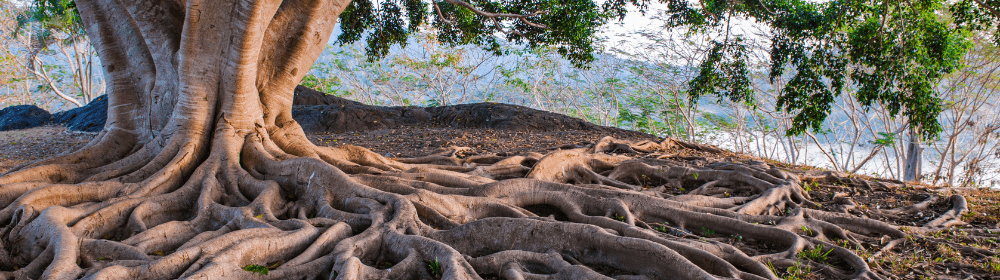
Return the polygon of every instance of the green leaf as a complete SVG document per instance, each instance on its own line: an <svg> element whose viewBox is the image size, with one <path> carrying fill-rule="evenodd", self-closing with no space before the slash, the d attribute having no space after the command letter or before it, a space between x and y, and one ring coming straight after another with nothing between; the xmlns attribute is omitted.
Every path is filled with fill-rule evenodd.
<svg viewBox="0 0 1000 280"><path fill-rule="evenodd" d="M269 271L267 267L259 265L254 264L245 265L242 269L246 271L264 276L268 275Z"/></svg>
<svg viewBox="0 0 1000 280"><path fill-rule="evenodd" d="M434 261L430 261L428 266L431 271L433 275L442 275L442 269L440 264L437 258L436 257Z"/></svg>

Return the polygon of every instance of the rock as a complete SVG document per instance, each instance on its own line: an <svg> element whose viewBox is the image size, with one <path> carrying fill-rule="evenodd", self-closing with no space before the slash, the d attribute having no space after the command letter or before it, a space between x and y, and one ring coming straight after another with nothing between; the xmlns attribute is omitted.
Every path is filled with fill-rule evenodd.
<svg viewBox="0 0 1000 280"><path fill-rule="evenodd" d="M82 107L77 108L57 113L52 116L54 124L59 124L64 125L71 130L91 132L97 132L102 130L107 119L107 115L108 99L106 95L101 95Z"/></svg>
<svg viewBox="0 0 1000 280"><path fill-rule="evenodd" d="M515 105L496 103L473 103L448 106L432 107L426 108L436 121L443 125L462 128L490 128L531 131L591 130L603 131L607 128L579 119L560 114Z"/></svg>
<svg viewBox="0 0 1000 280"><path fill-rule="evenodd" d="M368 105L324 93L302 86L297 86L294 93L292 115L305 131L310 133L323 132L364 131L399 128L406 126L420 126L500 129L530 131L551 131L572 130L591 131L603 133L631 133L617 128L601 126L579 119L555 113L537 110L521 106L497 103L478 103L424 108L411 106L403 106L393 107ZM102 95L83 107L72 109L49 116L44 110L33 106L14 106L18 107L32 107L44 113L40 122L35 122L29 127L26 123L20 127L14 126L6 129L17 129L37 126L43 124L51 118L51 123L64 125L72 130L94 132L102 130L106 122L108 101L106 95Z"/></svg>
<svg viewBox="0 0 1000 280"><path fill-rule="evenodd" d="M343 105L347 106L352 105L364 105L363 103L357 102L331 95L300 85L299 85L294 89L293 106L303 106L326 105Z"/></svg>
<svg viewBox="0 0 1000 280"><path fill-rule="evenodd" d="M20 105L16 106L11 106L0 110L0 131L15 130L36 127L48 123L53 116L45 110L33 105Z"/></svg>
<svg viewBox="0 0 1000 280"><path fill-rule="evenodd" d="M362 103L326 94L300 85L296 87L293 99L293 117L307 133L324 132L365 131L398 128L402 126L426 126L470 128L487 128L513 130L538 131L585 130L606 133L625 132L620 129L601 126L576 118L521 106L497 103L478 103L424 108L411 106L390 107L366 105Z"/></svg>
<svg viewBox="0 0 1000 280"><path fill-rule="evenodd" d="M392 107L372 106L354 102L358 104L293 106L292 116L302 127L304 131L309 132L363 131L395 128L406 125L410 126L428 124L431 120L431 116L420 107Z"/></svg>

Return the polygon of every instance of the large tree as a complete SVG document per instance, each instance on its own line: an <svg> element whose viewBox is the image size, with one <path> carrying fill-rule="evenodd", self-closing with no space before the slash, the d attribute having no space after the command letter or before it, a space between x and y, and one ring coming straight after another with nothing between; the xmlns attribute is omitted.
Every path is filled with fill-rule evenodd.
<svg viewBox="0 0 1000 280"><path fill-rule="evenodd" d="M300 126L291 118L292 92L327 43L338 18L344 20L342 42L365 39L374 58L384 54L431 17L445 41L496 46L498 35L514 42L557 46L562 54L581 64L592 59L594 32L609 19L623 15L627 6L645 7L646 1L607 1L602 6L586 0L510 1L433 1L303 0L183 1L133 0L46 0L38 6L77 10L101 60L109 87L108 123L92 142L77 151L19 167L0 177L0 222L3 228L0 277L39 279L246 278L254 271L275 279L302 278L373 279L426 278L437 272L450 279L476 279L489 274L511 279L538 278L544 274L563 279L598 278L609 272L626 279L709 278L775 279L767 264L784 267L799 263L798 251L820 244L845 265L809 264L837 277L877 278L863 259L837 244L857 244L857 236L906 236L896 226L869 219L814 210L799 177L766 164L720 164L694 168L663 159L632 159L613 152L647 153L679 145L691 148L711 148L672 140L629 144L606 139L594 145L542 154L456 158L452 152L412 159L388 159L358 146L320 147L309 142ZM730 13L787 13L760 5L769 1L701 1L669 1L684 25L716 26ZM701 89L714 82L732 86L726 94L745 95L738 84L714 74L740 72L739 60L726 60L727 43L706 63ZM679 238L695 231L757 240L781 247L769 253L746 252L716 240ZM932 227L957 223L958 209L924 225ZM688 186L700 186L684 196L662 193L664 186ZM802 9L804 19L828 14ZM789 1L785 10L813 5ZM803 101L795 91L788 100L793 105ZM796 107L807 111L826 99ZM879 12L865 7L856 8L871 17ZM910 91L889 91L881 100ZM831 13L830 18L857 16Z"/></svg>

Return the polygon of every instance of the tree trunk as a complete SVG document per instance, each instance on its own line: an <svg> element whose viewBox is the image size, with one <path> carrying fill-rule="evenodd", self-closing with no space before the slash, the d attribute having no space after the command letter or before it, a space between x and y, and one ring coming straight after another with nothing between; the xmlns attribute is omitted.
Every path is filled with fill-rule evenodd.
<svg viewBox="0 0 1000 280"><path fill-rule="evenodd" d="M78 151L19 167L0 178L1 223L0 278L35 279L167 279L172 278L247 279L253 270L271 279L384 279L417 278L479 279L483 274L515 279L549 276L559 279L607 279L593 268L649 278L708 278L777 279L763 262L785 267L797 264L796 254L802 249L834 239L853 240L839 226L875 235L904 236L898 229L872 219L846 218L802 207L815 207L796 176L764 164L749 165L733 163L695 169L659 160L635 160L611 153L618 151L665 151L678 146L719 152L710 147L681 141L622 143L610 138L585 148L554 151L547 155L456 157L457 150L422 158L389 160L359 146L316 147L291 117L292 91L327 44L334 23L349 1L226 1L78 0L77 5L104 67L109 95L108 123L95 140ZM763 241L784 248L779 253L751 256L726 243L680 238L663 232L700 232L704 229ZM827 253L851 266L851 271L824 270L839 278L880 278L850 249ZM672 197L663 187L705 183L688 196ZM751 190L751 196L718 198L728 188ZM810 236L798 235L795 228L823 229ZM659 192L642 188L659 184Z"/></svg>
<svg viewBox="0 0 1000 280"><path fill-rule="evenodd" d="M915 131L911 127L910 131L906 154L904 175L903 177L904 181L910 182L919 181L920 179L922 163L922 152L924 148L922 146Z"/></svg>

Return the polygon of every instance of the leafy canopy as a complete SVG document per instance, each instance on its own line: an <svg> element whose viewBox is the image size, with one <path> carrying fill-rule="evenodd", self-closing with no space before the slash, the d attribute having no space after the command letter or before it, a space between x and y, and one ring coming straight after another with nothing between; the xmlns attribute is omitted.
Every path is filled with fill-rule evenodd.
<svg viewBox="0 0 1000 280"><path fill-rule="evenodd" d="M727 34L734 21L751 22L766 26L771 31L769 79L788 78L779 95L778 106L783 110L796 114L789 135L801 134L809 129L819 130L830 111L836 96L851 90L864 106L885 105L894 116L902 115L926 138L932 138L942 130L936 119L944 106L933 90L942 77L956 69L970 42L967 38L972 31L996 31L998 21L995 9L1000 0L964 0L949 4L947 0L876 1L864 0L811 1L797 0L763 1L759 0L657 0L667 6L668 28L687 30L689 35ZM597 2L586 0L471 0L467 2L448 0L425 2L418 0L391 0L387 1L355 0L341 16L343 32L337 40L342 43L352 43L366 36L367 51L371 59L385 56L393 44L405 45L408 33L416 31L422 23L430 22L436 28L440 41L453 44L479 44L499 54L499 38L532 48L542 45L554 45L560 54L580 66L594 59L594 36L599 26L624 15L629 6L645 11L649 0L612 0ZM749 104L754 103L748 41L733 34L714 41L695 78L689 82L691 98L714 95Z"/></svg>
<svg viewBox="0 0 1000 280"><path fill-rule="evenodd" d="M437 40L454 45L465 44L477 44L499 55L502 51L498 40L502 38L511 43L523 44L533 49L542 46L555 46L558 52L579 67L594 59L594 37L599 27L612 18L623 18L629 5L644 8L649 0L612 0L599 4L591 0L472 0L467 2L460 0L447 0L426 2L419 0L353 0L340 17L342 33L338 38L338 42L347 44L356 42L365 37L369 59L375 59L385 56L394 44L406 46L408 34L416 31L424 24L431 24L438 32Z"/></svg>
<svg viewBox="0 0 1000 280"><path fill-rule="evenodd" d="M654 0L667 5L668 27L688 31L689 35L728 34L733 21L746 21L767 26L771 32L769 77L773 81L781 77L790 77L780 91L778 102L780 109L796 114L789 135L800 134L809 129L819 130L837 96L850 89L864 106L883 104L895 116L902 114L926 138L933 138L942 130L937 120L944 106L933 90L942 77L960 67L960 60L970 45L970 32L992 32L995 44L1000 44L1000 0L843 0L821 1L791 0ZM436 28L438 39L447 44L476 44L501 55L500 39L529 47L554 46L560 54L579 67L594 60L595 35L601 25L615 19L623 19L629 8L645 13L651 0L432 0L353 0L340 16L342 33L337 37L340 43L354 43L364 38L369 59L384 57L393 45L406 46L408 35L427 23ZM754 104L748 44L741 36L727 36L714 41L695 78L689 82L691 98L714 95L749 104ZM19 22L40 22L71 33L83 34L73 0L34 0L32 8Z"/></svg>
<svg viewBox="0 0 1000 280"><path fill-rule="evenodd" d="M884 105L894 117L902 114L925 140L935 137L942 129L936 119L943 109L942 100L935 94L935 87L944 76L960 67L960 60L972 43L967 39L971 32L995 30L996 15L989 13L990 5L1000 3L995 0L967 0L949 4L947 0L878 1L864 0L811 1L792 0L770 1L704 1L704 6L690 5L687 1L670 0L670 24L674 27L698 27L700 32L725 30L732 18L757 22L770 28L771 36L769 77L773 83L778 78L788 78L779 93L777 106L786 112L795 113L789 135L801 134L808 129L818 130L830 111L835 98L846 90L852 91L864 106ZM749 84L746 45L737 37L715 43L706 60L702 63L699 76L690 82L692 97L713 93L751 104L754 100Z"/></svg>
<svg viewBox="0 0 1000 280"><path fill-rule="evenodd" d="M85 30L81 22L80 16L76 8L76 3L72 0L36 0L29 3L29 5L21 14L17 15L16 21L17 21L16 31L21 32L28 28L32 28L31 25L36 24L37 29L34 35L41 41L48 41L56 31L64 33L69 36L81 36L85 35Z"/></svg>

